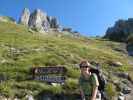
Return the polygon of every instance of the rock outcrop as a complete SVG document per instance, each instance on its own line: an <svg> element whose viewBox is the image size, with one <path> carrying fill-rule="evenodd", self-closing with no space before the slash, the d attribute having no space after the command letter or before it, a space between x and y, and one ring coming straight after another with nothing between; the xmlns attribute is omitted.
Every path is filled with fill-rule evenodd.
<svg viewBox="0 0 133 100"><path fill-rule="evenodd" d="M29 24L28 22L29 27L36 30L40 32L47 32L48 31L50 27L50 23L48 22L48 18L47 14L40 10L41 9L37 9L32 13L31 14L29 20Z"/></svg>
<svg viewBox="0 0 133 100"><path fill-rule="evenodd" d="M77 37L81 36L80 35L80 33L76 31L72 31L72 28L65 28L61 27L57 18L52 16L48 16L47 13L42 11L43 10L37 9L30 13L29 9L25 8L24 9L21 15L19 20L19 24L22 24L29 27L29 32L34 33L36 31L41 33L45 33L48 32L52 34L53 32L54 31L58 33L57 36L63 34L72 36Z"/></svg>
<svg viewBox="0 0 133 100"><path fill-rule="evenodd" d="M19 21L19 23L25 25L34 30L42 33L47 32L50 30L54 30L58 31L59 29L59 25L60 27L59 22L56 17L48 16L47 13L46 13L39 9L34 10L30 15L30 13L29 9L25 8L23 11Z"/></svg>
<svg viewBox="0 0 133 100"><path fill-rule="evenodd" d="M24 9L21 16L19 20L19 23L24 25L28 26L29 19L30 15L30 12L28 8L24 8Z"/></svg>
<svg viewBox="0 0 133 100"><path fill-rule="evenodd" d="M59 27L59 23L56 17L54 17L50 16L49 19L50 23L50 27L56 29L60 28Z"/></svg>
<svg viewBox="0 0 133 100"><path fill-rule="evenodd" d="M132 56L133 56L133 18L129 18L128 20L120 20L116 21L115 25L112 27L108 28L104 37L105 38L107 38L114 41L121 42L125 42L127 44L127 48L126 48L128 52L129 55Z"/></svg>
<svg viewBox="0 0 133 100"><path fill-rule="evenodd" d="M115 25L112 27L110 27L108 28L104 37L106 38L110 38L108 39L121 42L127 42L127 38L133 33L133 18L129 18L128 20L120 20L116 21Z"/></svg>

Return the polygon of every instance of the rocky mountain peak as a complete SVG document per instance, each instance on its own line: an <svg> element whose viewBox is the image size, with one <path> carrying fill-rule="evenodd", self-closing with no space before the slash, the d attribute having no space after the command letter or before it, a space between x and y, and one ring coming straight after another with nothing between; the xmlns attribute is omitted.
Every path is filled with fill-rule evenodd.
<svg viewBox="0 0 133 100"><path fill-rule="evenodd" d="M41 9L35 9L33 13L34 14L37 16L41 17L44 16L42 17L47 17L47 13L42 11Z"/></svg>
<svg viewBox="0 0 133 100"><path fill-rule="evenodd" d="M47 14L40 10L41 9L37 9L32 13L31 14L29 19L29 23L28 23L30 28L34 29L40 32L47 32L49 29L50 25L47 18Z"/></svg>
<svg viewBox="0 0 133 100"><path fill-rule="evenodd" d="M40 9L36 9L32 12L30 13L29 9L28 8L24 8L23 12L22 13L20 18L19 23L27 26L31 29L38 32L43 33L54 31L58 32L62 32L60 31L64 32L63 29L59 23L59 21L56 17L52 16L48 16L46 12L45 12ZM71 31L72 32L68 31L68 35L71 35L78 36L77 33L76 31L76 33Z"/></svg>
<svg viewBox="0 0 133 100"><path fill-rule="evenodd" d="M19 23L27 26L29 21L30 12L28 8L24 8L24 10L23 10L19 20Z"/></svg>
<svg viewBox="0 0 133 100"><path fill-rule="evenodd" d="M54 30L58 31L59 26L59 22L56 17L50 16L48 16L46 12L44 12L40 9L35 9L30 15L30 13L29 9L25 8L24 9L20 18L19 23L25 25L26 25L32 29L33 29L40 32L45 33L43 32L48 32L50 30Z"/></svg>

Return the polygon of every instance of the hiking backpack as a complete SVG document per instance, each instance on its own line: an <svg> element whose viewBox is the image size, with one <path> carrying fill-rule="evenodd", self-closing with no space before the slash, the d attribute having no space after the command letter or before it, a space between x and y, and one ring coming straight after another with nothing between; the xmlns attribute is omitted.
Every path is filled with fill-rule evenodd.
<svg viewBox="0 0 133 100"><path fill-rule="evenodd" d="M101 73L99 69L91 68L90 71L92 73L93 75L93 73L97 75L98 80L99 84L98 89L100 91L104 91L106 83L106 81L102 74Z"/></svg>

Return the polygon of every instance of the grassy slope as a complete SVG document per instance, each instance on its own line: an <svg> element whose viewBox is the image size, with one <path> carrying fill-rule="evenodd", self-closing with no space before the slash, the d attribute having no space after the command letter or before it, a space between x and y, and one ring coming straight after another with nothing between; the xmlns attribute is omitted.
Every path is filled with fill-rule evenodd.
<svg viewBox="0 0 133 100"><path fill-rule="evenodd" d="M77 64L83 59L88 59L92 61L96 61L100 63L101 64L104 71L107 75L109 71L132 71L131 66L132 65L129 65L130 58L126 55L120 52L113 50L115 48L121 48L122 44L114 42L102 40L103 39L84 38L82 37L78 38L74 38L67 36L61 36L61 37L50 35L43 35L39 33L31 33L26 27L19 25L18 25L11 23L4 23L0 22L0 62L5 61L4 63L0 63L0 73L5 75L8 79L8 81L3 82L0 86L0 90L3 94L7 95L12 96L15 94L22 96L29 90L33 91L33 93L37 94L42 91L51 91L54 93L59 93L63 91L65 92L68 90L75 90L76 92L77 84L77 79L79 76L79 70L73 68L75 64ZM43 83L30 80L28 79L33 76L32 75L30 71L31 68L36 65L42 66L59 65L64 65L68 68L68 72L67 75L69 78L66 83L63 87L59 86L55 87L50 86ZM115 61L119 61L123 63L123 67L119 68L113 68L109 66L108 67L108 62L113 62ZM14 53L14 47L16 51Z"/></svg>

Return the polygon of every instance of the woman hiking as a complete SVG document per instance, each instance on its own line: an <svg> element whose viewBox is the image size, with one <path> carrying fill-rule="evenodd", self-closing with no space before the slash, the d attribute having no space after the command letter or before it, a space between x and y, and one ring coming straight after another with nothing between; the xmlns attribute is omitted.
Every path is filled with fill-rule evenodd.
<svg viewBox="0 0 133 100"><path fill-rule="evenodd" d="M97 77L97 75L93 73L90 72L91 67L92 67L90 63L89 62L85 60L86 61L83 61L79 64L81 72L81 74L79 80L80 91L82 99L83 100L98 100L96 98L98 90L99 83Z"/></svg>

